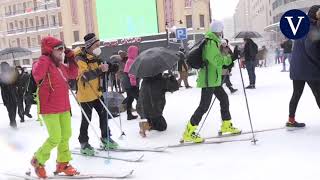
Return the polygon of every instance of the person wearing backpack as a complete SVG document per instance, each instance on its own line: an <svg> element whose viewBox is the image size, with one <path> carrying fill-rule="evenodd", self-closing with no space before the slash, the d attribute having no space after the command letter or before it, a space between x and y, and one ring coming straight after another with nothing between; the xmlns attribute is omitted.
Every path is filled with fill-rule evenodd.
<svg viewBox="0 0 320 180"><path fill-rule="evenodd" d="M38 86L38 104L41 116L46 126L49 136L42 146L36 151L31 161L31 163L35 170L36 175L40 178L47 178L45 167L45 163L50 157L51 152L56 146L57 148L56 173L63 173L68 176L72 176L78 174L77 170L71 165L69 163L72 159L70 150L69 149L69 140L71 137L72 132L71 125L69 91L68 79L76 79L78 71L76 62L74 60L74 53L69 49L65 49L62 41L53 37L48 36L41 40L41 55L38 61L33 64L32 73L34 79ZM68 65L62 64L64 57L68 58Z"/></svg>
<svg viewBox="0 0 320 180"><path fill-rule="evenodd" d="M256 56L258 53L258 47L256 43L254 43L252 39L248 38L244 38L245 45L244 46L244 56L246 68L247 69L250 83L250 85L245 88L248 89L255 89L256 78L255 69L255 68L257 64L256 60Z"/></svg>
<svg viewBox="0 0 320 180"><path fill-rule="evenodd" d="M222 86L222 70L224 65L230 65L232 62L230 55L225 56L221 54L220 49L221 38L223 31L223 26L222 22L214 20L210 26L210 31L205 34L205 38L204 45L202 45L202 55L201 59L206 62L204 67L203 65L199 72L197 82L197 87L202 88L201 94L201 98L200 103L187 125L183 135L183 141L188 142L202 143L205 140L201 137L200 137L196 130L204 114L208 111L213 95L215 95L220 102L221 113L222 123L220 131L222 133L227 133L238 134L242 132L233 126L231 122L231 117L229 109L229 103L228 96L224 90Z"/></svg>
<svg viewBox="0 0 320 180"><path fill-rule="evenodd" d="M295 40L292 53L292 58L290 64L290 79L292 80L293 88L293 93L289 105L289 117L285 127L292 128L302 128L306 126L305 123L301 123L296 121L295 116L298 104L304 90L306 82L311 89L317 104L320 109L320 67L319 36L315 36L320 33L320 5L315 5L310 8L308 15L311 23L309 33L304 37L300 39Z"/></svg>
<svg viewBox="0 0 320 180"><path fill-rule="evenodd" d="M104 77L108 76L104 73L110 72L114 72L111 65L105 64L102 63L102 59L100 58L101 52L100 45L100 41L94 33L90 33L84 36L85 43L85 47L75 50L76 56L76 60L79 67L79 73L77 79L77 100L80 102L81 106L86 113L82 113L82 117L80 129L80 133L78 139L81 146L80 152L85 155L92 156L95 154L95 150L89 143L88 129L89 125L85 115L86 114L90 121L92 117L92 110L95 109L98 114L99 118L100 127L101 133L101 147L104 148L116 149L119 145L110 137L111 135L110 129L108 126L108 115L102 103L104 104L103 91L107 90L107 87L102 87L106 85Z"/></svg>

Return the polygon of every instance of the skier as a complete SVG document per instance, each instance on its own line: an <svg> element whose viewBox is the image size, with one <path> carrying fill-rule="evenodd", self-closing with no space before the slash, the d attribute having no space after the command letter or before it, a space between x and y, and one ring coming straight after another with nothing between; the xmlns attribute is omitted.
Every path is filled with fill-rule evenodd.
<svg viewBox="0 0 320 180"><path fill-rule="evenodd" d="M102 60L100 58L101 51L100 47L100 42L97 38L94 33L89 33L84 37L85 43L85 47L80 49L76 49L76 57L77 63L79 67L79 74L77 80L77 98L89 119L91 122L92 112L93 107L98 114L99 118L101 133L101 147L114 149L118 147L118 144L110 137L111 135L110 130L107 123L107 119L108 115L103 105L100 101L99 98L103 101L102 91L102 87L100 85L106 72L112 68L107 64L102 64ZM78 138L81 146L80 152L85 155L93 156L95 152L93 147L89 144L88 129L89 124L84 114L82 112L82 118L80 130L80 134Z"/></svg>
<svg viewBox="0 0 320 180"><path fill-rule="evenodd" d="M133 75L129 73L129 71L131 67L139 53L139 50L137 46L130 46L128 49L128 59L125 65L124 70L125 75L124 75L122 83L123 83L123 87L125 90L127 94L126 102L127 106L126 105L127 111L127 120L133 120L138 118L138 116L132 114L132 104L135 98L137 102L138 101L139 91L139 79L138 79Z"/></svg>
<svg viewBox="0 0 320 180"><path fill-rule="evenodd" d="M49 36L41 40L41 55L38 61L34 63L33 67L32 74L38 86L38 103L42 117L47 129L49 136L45 142L37 151L31 161L31 163L35 170L36 175L40 178L46 178L47 176L45 166L46 161L50 158L50 154L53 148L57 147L58 149L56 169L56 173L63 173L69 176L72 176L78 174L77 170L68 163L72 160L70 149L69 151L69 141L72 132L71 125L70 108L68 79L75 79L77 76L77 66L75 61L73 52L69 49L65 49L62 41ZM61 63L65 57L68 57L68 66Z"/></svg>
<svg viewBox="0 0 320 180"><path fill-rule="evenodd" d="M167 124L165 119L163 116L163 111L166 103L165 94L167 92L173 92L179 89L178 82L173 75L163 75L161 73L155 76L143 78L141 89L139 94L139 98L138 103L141 103L142 110L143 116L148 120L145 122L139 122L140 132L139 132L142 137L146 137L146 131L154 130L161 131L165 131L167 128Z"/></svg>
<svg viewBox="0 0 320 180"><path fill-rule="evenodd" d="M10 121L10 125L13 129L17 128L16 120L17 106L17 98L16 83L17 75L15 70L6 62L2 62L0 66L1 66L0 83L2 100L7 109Z"/></svg>
<svg viewBox="0 0 320 180"><path fill-rule="evenodd" d="M201 120L203 115L206 113L210 106L213 94L215 95L220 102L221 113L222 119L222 123L220 131L222 133L227 133L238 134L242 132L233 126L231 122L231 116L229 110L229 103L228 96L224 90L221 85L222 69L222 65L230 65L232 61L230 55L224 56L220 53L220 49L219 49L221 38L223 31L223 26L222 22L214 20L210 26L210 31L206 33L205 37L207 40L206 44L204 47L202 55L203 55L203 59L207 59L208 63L208 72L206 72L206 68L202 68L199 72L197 82L197 86L202 89L200 103L196 111L195 111L188 124L183 135L183 140L186 142L192 142L199 143L205 140L195 132L197 127ZM208 77L205 75L208 74Z"/></svg>
<svg viewBox="0 0 320 180"><path fill-rule="evenodd" d="M232 84L230 80L231 71L234 65L233 61L231 64L227 66L223 66L222 77L222 86L225 83L228 88L232 94L239 90L238 89L234 89ZM229 41L227 39L223 39L221 43L220 50L223 55L231 55L229 56L233 57L233 53L228 44Z"/></svg>
<svg viewBox="0 0 320 180"><path fill-rule="evenodd" d="M320 55L318 47L318 40L315 35L320 31L320 5L315 5L310 8L308 15L311 21L310 31L307 36L300 39L296 40L293 46L292 57L290 65L290 77L293 83L293 94L289 106L289 119L285 126L294 128L299 127L305 127L305 123L300 123L295 120L295 115L297 106L304 89L305 83L307 83L311 89L315 97L317 104L320 109L320 65L319 58L320 60Z"/></svg>

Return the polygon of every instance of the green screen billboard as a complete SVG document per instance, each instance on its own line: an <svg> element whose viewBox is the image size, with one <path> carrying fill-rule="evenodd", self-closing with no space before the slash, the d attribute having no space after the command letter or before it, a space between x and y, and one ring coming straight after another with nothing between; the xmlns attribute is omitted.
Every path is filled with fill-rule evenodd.
<svg viewBox="0 0 320 180"><path fill-rule="evenodd" d="M157 12L156 5L156 0L96 0L96 5L98 22L99 36L100 40L106 40L122 38L142 36L146 35L157 34L158 32Z"/></svg>

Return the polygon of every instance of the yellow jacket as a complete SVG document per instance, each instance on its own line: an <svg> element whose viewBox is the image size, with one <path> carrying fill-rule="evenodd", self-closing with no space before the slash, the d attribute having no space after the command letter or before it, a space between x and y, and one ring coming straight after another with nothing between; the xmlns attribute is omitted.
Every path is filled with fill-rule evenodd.
<svg viewBox="0 0 320 180"><path fill-rule="evenodd" d="M95 57L89 54L85 53L83 49L77 48L76 50L75 48L76 60L78 65L78 69L77 88L77 98L80 103L85 102L90 102L95 100L101 97L102 96L102 92L100 86L100 77L102 74L102 72L98 63L99 60Z"/></svg>

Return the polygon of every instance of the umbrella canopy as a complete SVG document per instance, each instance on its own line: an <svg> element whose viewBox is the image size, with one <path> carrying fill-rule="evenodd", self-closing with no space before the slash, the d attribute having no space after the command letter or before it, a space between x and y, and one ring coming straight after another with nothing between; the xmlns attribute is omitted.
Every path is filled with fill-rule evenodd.
<svg viewBox="0 0 320 180"><path fill-rule="evenodd" d="M13 47L15 48L7 48L1 51L0 52L0 60L14 59L17 58L27 56L32 54L32 51L31 51L27 49L18 47Z"/></svg>
<svg viewBox="0 0 320 180"><path fill-rule="evenodd" d="M258 32L252 31L243 31L239 32L238 34L236 34L234 38L262 38L262 37Z"/></svg>
<svg viewBox="0 0 320 180"><path fill-rule="evenodd" d="M154 47L156 48L151 48L142 52L136 59L131 68L129 72L139 78L150 77L152 77L167 70L169 70L178 62L179 58L178 52L170 50L166 48L160 47Z"/></svg>

